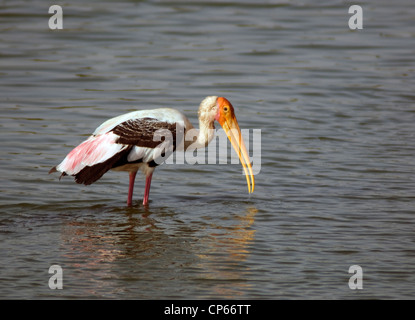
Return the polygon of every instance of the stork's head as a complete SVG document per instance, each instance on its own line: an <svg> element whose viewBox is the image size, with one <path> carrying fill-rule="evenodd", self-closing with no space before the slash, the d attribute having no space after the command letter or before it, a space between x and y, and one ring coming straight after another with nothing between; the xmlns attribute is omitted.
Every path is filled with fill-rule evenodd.
<svg viewBox="0 0 415 320"><path fill-rule="evenodd" d="M199 119L207 122L213 125L214 120L218 121L226 133L228 138L239 157L246 176L248 187L250 193L254 192L255 183L250 160L241 133L232 104L224 97L211 96L207 97L201 102L199 110Z"/></svg>

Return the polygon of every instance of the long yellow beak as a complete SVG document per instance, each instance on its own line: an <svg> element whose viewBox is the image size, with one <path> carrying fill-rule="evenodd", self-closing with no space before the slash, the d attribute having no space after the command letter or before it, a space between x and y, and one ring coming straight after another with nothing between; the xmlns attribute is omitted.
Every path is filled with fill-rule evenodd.
<svg viewBox="0 0 415 320"><path fill-rule="evenodd" d="M241 163L243 167L247 182L249 193L254 192L255 182L251 164L248 153L245 146L238 123L235 116L231 116L222 120L225 120L221 124L229 139L234 149L238 155Z"/></svg>

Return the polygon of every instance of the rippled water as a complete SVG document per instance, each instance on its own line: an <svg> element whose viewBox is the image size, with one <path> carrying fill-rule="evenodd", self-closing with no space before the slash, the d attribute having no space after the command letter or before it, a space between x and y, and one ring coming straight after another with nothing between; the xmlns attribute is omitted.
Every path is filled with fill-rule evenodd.
<svg viewBox="0 0 415 320"><path fill-rule="evenodd" d="M1 172L0 239L0 298L179 298L304 299L415 298L415 266L415 160L415 109L414 105L415 7L411 1L365 1L362 5L364 30L349 30L349 1L296 2L266 1L260 4L253 1L71 1L63 4L63 30L48 30L50 1L14 1L0 3ZM46 173L106 119L132 110L167 106L181 110L196 124L198 103L207 95L225 96L234 104L241 129L261 129L261 171L256 176L256 192L249 197L240 165L167 165L155 170L148 209L141 205L144 180L137 180L133 208L125 207L129 177L124 173L109 172L99 182L87 187ZM50 290L48 268L55 263L63 268L63 290ZM351 265L361 265L363 272L363 290L351 290L348 285Z"/></svg>

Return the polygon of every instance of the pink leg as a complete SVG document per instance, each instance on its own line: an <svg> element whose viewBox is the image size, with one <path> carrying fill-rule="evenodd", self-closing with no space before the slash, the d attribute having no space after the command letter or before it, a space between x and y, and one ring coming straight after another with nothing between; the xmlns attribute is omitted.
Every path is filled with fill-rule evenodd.
<svg viewBox="0 0 415 320"><path fill-rule="evenodd" d="M133 193L134 185L136 174L138 172L130 172L129 175L129 189L128 193L127 206L131 206L132 204L132 197Z"/></svg>
<svg viewBox="0 0 415 320"><path fill-rule="evenodd" d="M148 205L148 202L150 190L152 175L152 173L148 175L147 174L146 179L145 191L144 194L143 205Z"/></svg>

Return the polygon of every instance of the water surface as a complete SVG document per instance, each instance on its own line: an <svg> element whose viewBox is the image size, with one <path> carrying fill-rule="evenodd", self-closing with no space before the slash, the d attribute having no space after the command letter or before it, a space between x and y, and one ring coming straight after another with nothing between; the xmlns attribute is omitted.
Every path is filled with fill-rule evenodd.
<svg viewBox="0 0 415 320"><path fill-rule="evenodd" d="M0 297L5 299L96 298L138 299L178 298L283 299L414 299L415 227L415 136L414 79L415 45L415 7L411 1L367 1L363 4L365 29L352 31L348 28L348 1L299 2L201 1L73 1L63 4L64 30L48 30L49 3L17 0L0 4L0 129L2 133L0 179ZM241 129L261 129L261 171L256 176L256 192L249 196L240 165L164 165L154 173L149 208L140 205L145 181L137 178L133 208L125 207L129 177L124 173L110 172L92 186L77 185L69 176L59 181L57 175L47 175L50 168L60 162L68 152L108 118L137 109L172 107L183 112L197 125L197 106L208 95L225 96L234 104ZM63 290L50 290L48 268L55 263L63 267ZM349 290L350 265L360 265L363 270L363 290Z"/></svg>

